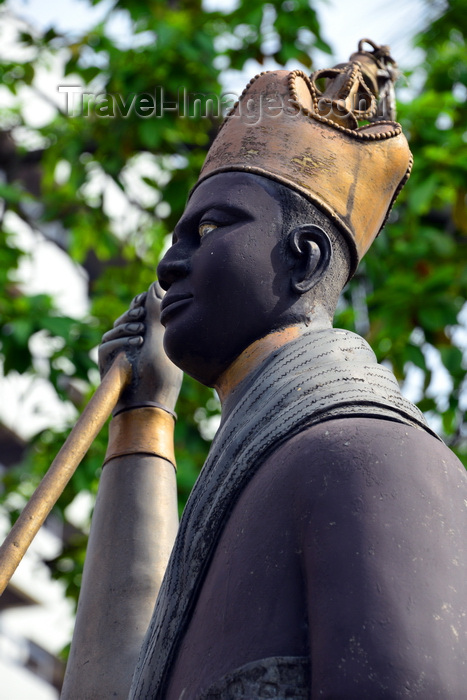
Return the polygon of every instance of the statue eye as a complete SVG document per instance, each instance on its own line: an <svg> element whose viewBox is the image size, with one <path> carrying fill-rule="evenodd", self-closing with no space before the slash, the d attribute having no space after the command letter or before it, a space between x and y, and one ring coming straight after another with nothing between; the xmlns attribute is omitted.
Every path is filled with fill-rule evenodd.
<svg viewBox="0 0 467 700"><path fill-rule="evenodd" d="M217 225L214 224L210 222L205 222L207 223L201 223L198 228L200 238L202 238L213 230L217 228Z"/></svg>

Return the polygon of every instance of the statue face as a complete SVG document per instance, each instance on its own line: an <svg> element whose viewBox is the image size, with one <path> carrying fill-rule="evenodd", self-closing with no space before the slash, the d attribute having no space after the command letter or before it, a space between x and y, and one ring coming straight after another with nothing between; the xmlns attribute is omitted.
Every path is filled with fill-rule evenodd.
<svg viewBox="0 0 467 700"><path fill-rule="evenodd" d="M293 302L288 271L288 264L282 240L282 213L270 180L250 174L231 172L210 177L195 190L173 234L173 244L158 266L159 281L167 292L162 304L161 322L166 328L164 343L167 354L182 369L207 385L214 385L218 377L248 345L272 331L284 326L284 316Z"/></svg>

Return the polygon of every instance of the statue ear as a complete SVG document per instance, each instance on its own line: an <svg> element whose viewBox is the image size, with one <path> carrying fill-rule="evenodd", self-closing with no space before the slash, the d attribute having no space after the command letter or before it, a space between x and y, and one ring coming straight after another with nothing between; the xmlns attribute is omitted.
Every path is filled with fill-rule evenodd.
<svg viewBox="0 0 467 700"><path fill-rule="evenodd" d="M306 224L292 230L288 237L288 244L293 254L295 261L291 274L291 282L293 290L300 295L307 292L319 281L329 265L332 254L332 247L330 239L324 230L318 226L311 224Z"/></svg>

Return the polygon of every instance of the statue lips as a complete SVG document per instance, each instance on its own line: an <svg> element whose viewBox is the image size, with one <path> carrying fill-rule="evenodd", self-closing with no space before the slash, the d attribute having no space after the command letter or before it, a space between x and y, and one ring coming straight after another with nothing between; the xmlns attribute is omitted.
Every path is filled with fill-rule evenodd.
<svg viewBox="0 0 467 700"><path fill-rule="evenodd" d="M182 307L193 298L193 295L189 293L167 293L163 298L161 304L161 311L160 318L161 324L165 326L168 319Z"/></svg>

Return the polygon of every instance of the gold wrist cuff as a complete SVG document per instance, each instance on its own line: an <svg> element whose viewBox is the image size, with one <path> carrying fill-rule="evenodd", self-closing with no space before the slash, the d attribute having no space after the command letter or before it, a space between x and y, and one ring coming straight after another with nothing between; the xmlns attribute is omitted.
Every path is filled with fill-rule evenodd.
<svg viewBox="0 0 467 700"><path fill-rule="evenodd" d="M104 465L112 459L118 457L133 454L145 454L157 456L168 461L176 468L173 437L174 433L174 419L171 414L162 409L154 407L141 407L120 413L111 420L109 427L109 440L104 462Z"/></svg>

